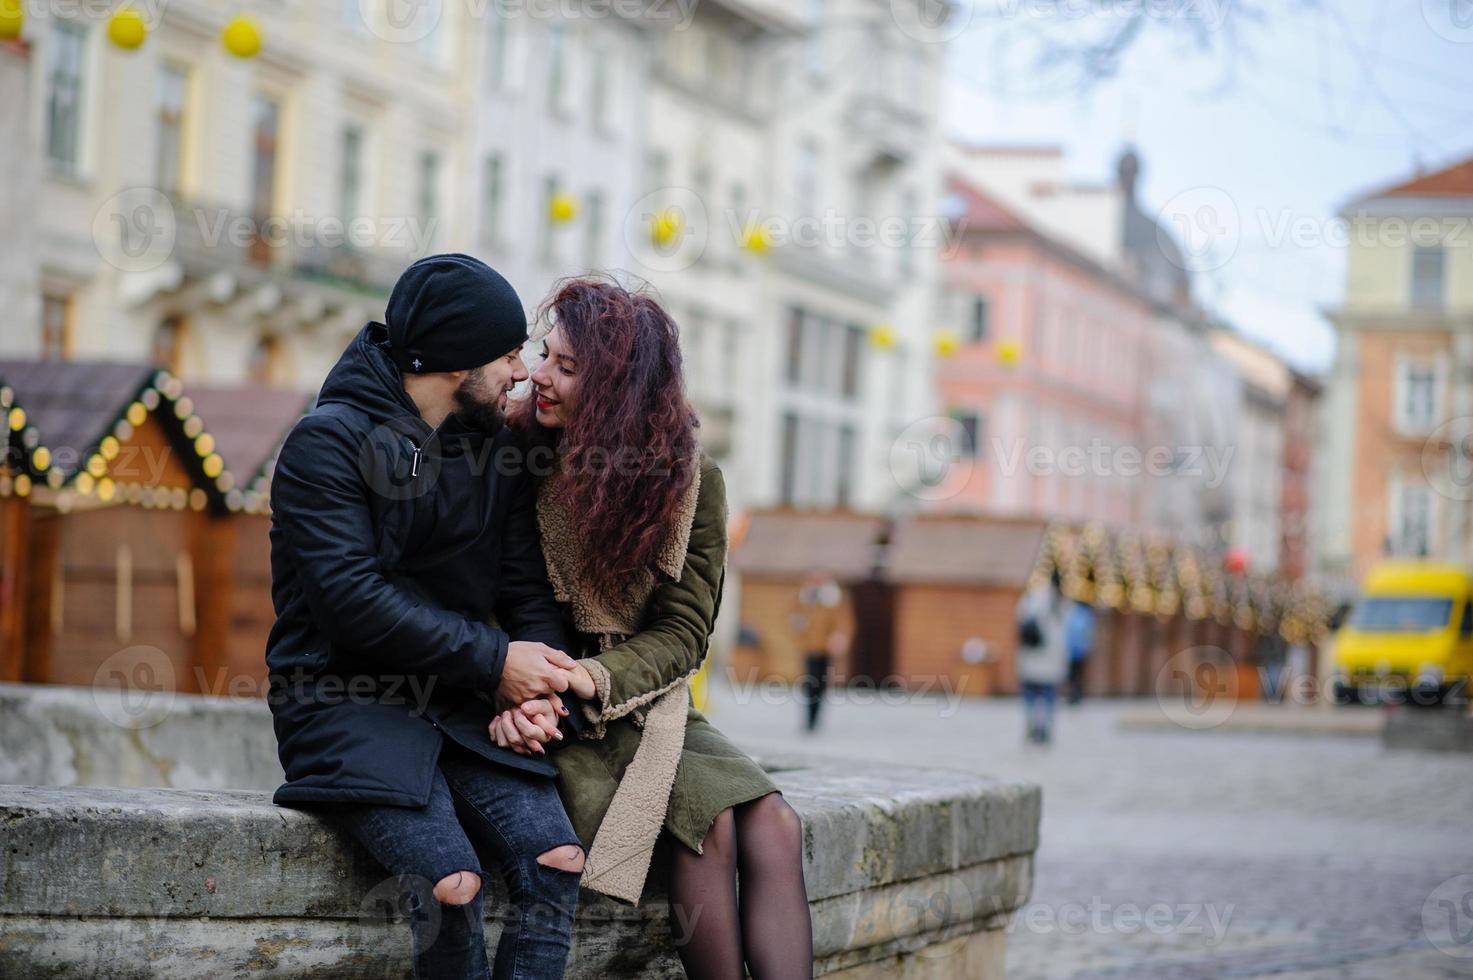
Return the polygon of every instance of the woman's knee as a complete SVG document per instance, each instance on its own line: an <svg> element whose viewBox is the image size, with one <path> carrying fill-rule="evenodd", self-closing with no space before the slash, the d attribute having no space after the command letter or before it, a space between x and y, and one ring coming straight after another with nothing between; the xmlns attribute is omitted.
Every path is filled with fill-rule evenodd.
<svg viewBox="0 0 1473 980"><path fill-rule="evenodd" d="M435 885L432 893L434 898L442 904L458 906L468 904L475 900L481 889L481 880L478 874L470 871L457 871L443 878Z"/></svg>
<svg viewBox="0 0 1473 980"><path fill-rule="evenodd" d="M730 856L735 854L737 842L735 816L732 808L726 808L717 814L703 841L702 848L702 855L712 854Z"/></svg>
<svg viewBox="0 0 1473 980"><path fill-rule="evenodd" d="M784 845L793 850L800 850L802 845L802 819L794 809L779 793L773 792L741 806L738 816L738 831L742 837Z"/></svg>

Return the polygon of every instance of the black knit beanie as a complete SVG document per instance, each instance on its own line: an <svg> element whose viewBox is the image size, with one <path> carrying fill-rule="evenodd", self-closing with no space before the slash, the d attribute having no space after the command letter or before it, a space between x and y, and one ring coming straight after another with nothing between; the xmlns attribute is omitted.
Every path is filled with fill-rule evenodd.
<svg viewBox="0 0 1473 980"><path fill-rule="evenodd" d="M386 312L390 356L404 373L450 372L475 368L501 358L525 342L528 336L526 317L520 299L505 278L483 262L471 256L456 253L428 256L413 263L399 278L391 293Z"/></svg>

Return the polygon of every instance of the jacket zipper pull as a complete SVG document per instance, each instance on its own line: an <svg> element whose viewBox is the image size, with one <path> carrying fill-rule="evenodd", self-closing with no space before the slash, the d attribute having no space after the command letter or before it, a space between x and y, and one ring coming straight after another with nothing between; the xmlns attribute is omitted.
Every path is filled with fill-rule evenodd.
<svg viewBox="0 0 1473 980"><path fill-rule="evenodd" d="M422 451L420 447L414 447L413 450L411 468L411 477L417 477Z"/></svg>

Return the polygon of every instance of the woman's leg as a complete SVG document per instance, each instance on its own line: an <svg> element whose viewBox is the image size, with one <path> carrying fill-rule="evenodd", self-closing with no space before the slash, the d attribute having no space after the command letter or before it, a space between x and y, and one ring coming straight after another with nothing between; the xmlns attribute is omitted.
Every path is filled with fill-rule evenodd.
<svg viewBox="0 0 1473 980"><path fill-rule="evenodd" d="M497 980L557 980L564 976L573 933L584 854L552 779L499 767L473 753L447 744L440 761L456 808L467 831L494 856L504 874L515 915L498 942L492 975Z"/></svg>
<svg viewBox="0 0 1473 980"><path fill-rule="evenodd" d="M398 879L393 891L397 906L384 911L406 915L410 921L415 976L421 980L448 978L485 978L488 967L485 945L480 860L458 821L445 777L437 769L429 804L423 809L383 805L333 804L313 809L343 827ZM365 906L365 915L378 911Z"/></svg>
<svg viewBox="0 0 1473 980"><path fill-rule="evenodd" d="M671 928L678 954L690 980L743 980L742 930L736 895L737 855L736 821L732 809L728 808L719 813L703 841L700 855L680 844L672 846L670 890Z"/></svg>
<svg viewBox="0 0 1473 980"><path fill-rule="evenodd" d="M746 962L754 980L811 980L813 963L812 929L803 871L803 842L801 818L777 792L734 807L740 880L740 919Z"/></svg>

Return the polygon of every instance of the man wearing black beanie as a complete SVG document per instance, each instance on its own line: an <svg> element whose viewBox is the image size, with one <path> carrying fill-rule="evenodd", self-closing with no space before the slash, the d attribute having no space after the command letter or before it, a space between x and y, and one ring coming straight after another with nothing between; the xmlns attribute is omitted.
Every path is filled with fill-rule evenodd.
<svg viewBox="0 0 1473 980"><path fill-rule="evenodd" d="M273 797L279 805L315 809L350 832L398 880L410 918L417 977L486 977L489 968L483 933L482 858L503 870L516 911L497 948L493 977L563 977L584 854L553 784L557 771L547 760L499 748L487 731L497 711L568 689L573 664L540 548L531 484L514 431L504 425L505 394L528 375L519 354L528 332L521 302L506 280L479 260L463 255L435 255L410 265L393 290L384 322L365 325L327 377L315 408L294 427L278 457L271 490L273 601L277 617L268 641L269 701L286 781ZM577 738L577 712L565 715L554 740Z"/></svg>

